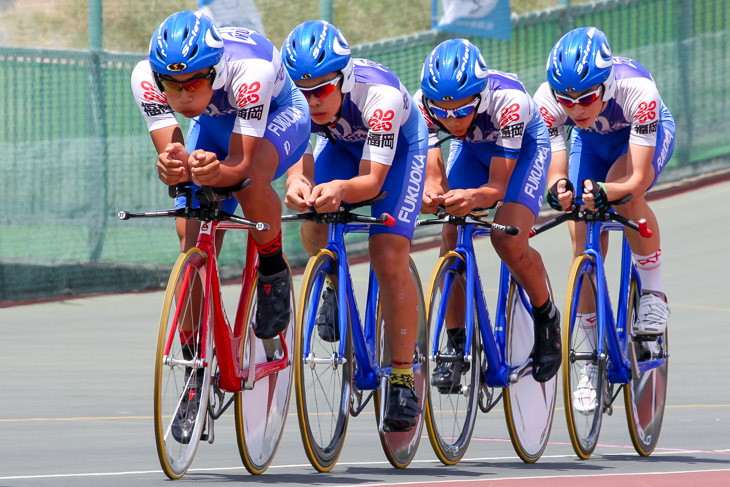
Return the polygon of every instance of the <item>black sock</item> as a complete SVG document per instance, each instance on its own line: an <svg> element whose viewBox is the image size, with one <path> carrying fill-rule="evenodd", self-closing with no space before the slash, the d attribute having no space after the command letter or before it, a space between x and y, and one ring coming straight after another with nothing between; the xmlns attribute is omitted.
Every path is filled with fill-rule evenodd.
<svg viewBox="0 0 730 487"><path fill-rule="evenodd" d="M533 307L532 313L534 318L536 322L544 323L553 319L555 314L556 310L551 300L549 299L542 305L538 307Z"/></svg>
<svg viewBox="0 0 730 487"><path fill-rule="evenodd" d="M281 239L281 231L274 240L264 245L260 245L258 248L259 260L259 273L263 276L271 276L287 269L286 262L283 255Z"/></svg>

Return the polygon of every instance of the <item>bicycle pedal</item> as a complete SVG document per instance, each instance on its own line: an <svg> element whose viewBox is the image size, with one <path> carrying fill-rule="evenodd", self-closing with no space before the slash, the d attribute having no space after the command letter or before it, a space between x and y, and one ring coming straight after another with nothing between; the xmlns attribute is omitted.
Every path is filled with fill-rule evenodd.
<svg viewBox="0 0 730 487"><path fill-rule="evenodd" d="M655 342L662 336L660 335L633 335L633 340L636 342Z"/></svg>

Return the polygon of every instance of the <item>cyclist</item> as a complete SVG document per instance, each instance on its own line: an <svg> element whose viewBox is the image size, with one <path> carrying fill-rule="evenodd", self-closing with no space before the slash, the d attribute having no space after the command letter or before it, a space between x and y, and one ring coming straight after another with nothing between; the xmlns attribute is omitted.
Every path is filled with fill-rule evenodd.
<svg viewBox="0 0 730 487"><path fill-rule="evenodd" d="M171 15L161 23L151 38L149 56L135 66L131 79L132 91L145 120L158 155L158 178L168 186L192 180L195 184L223 187L234 186L249 177L251 185L223 203L223 210L232 213L238 202L249 219L268 222L269 231L252 231L259 253L258 304L254 332L263 339L275 337L288 325L290 313L289 270L281 249L281 202L271 183L299 159L307 144L309 133L307 101L293 84L282 64L279 52L267 39L253 31L241 28L217 29L211 19L199 12L183 11ZM195 245L199 229L198 221L178 219L176 224L182 252ZM188 441L193 426L178 417L171 431L179 441ZM186 142L174 112L192 119ZM185 196L176 200L176 208L185 207ZM184 334L192 335L192 324L184 324ZM194 391L187 391L183 400L195 396ZM195 352L184 346L184 351L192 357ZM192 389L200 386L193 380Z"/></svg>
<svg viewBox="0 0 730 487"><path fill-rule="evenodd" d="M535 345L533 352L533 378L542 383L555 376L561 362L559 312L550 298L546 272L540 254L528 245L528 229L532 226L542 205L551 153L546 127L533 100L515 75L488 69L480 50L466 39L450 39L439 44L429 55L424 65L420 90L414 95L429 126L428 165L422 212L434 213L441 204L451 215L464 216L476 208L491 208L501 201L493 219L497 223L518 226L524 231L514 237L501 232L491 232L491 241L497 253L529 296L533 308ZM442 365L434 372L431 383L443 391L456 390L463 372L461 363ZM464 353L464 327L450 320L447 329L451 350ZM456 226L446 225L442 233L441 254L456 247ZM445 167L440 145L445 139L451 139L448 161ZM449 136L438 141L438 133L443 129Z"/></svg>
<svg viewBox="0 0 730 487"><path fill-rule="evenodd" d="M633 252L642 285L638 319L633 328L634 335L660 335L664 333L670 311L662 282L660 234L657 220L644 195L656 182L659 175L673 153L675 134L674 120L663 103L653 79L647 69L631 58L614 57L604 33L595 27L582 27L570 31L555 44L549 56L547 66L547 81L540 86L534 96L549 129L553 158L549 173L549 205L558 210L569 209L575 191L580 191L584 204L590 209L605 209L610 201L618 200L631 193L632 199L626 203L614 206L617 212L633 220L645 218L654 235L647 239L634 232L627 232L626 237ZM589 378L594 371L588 368L575 393L582 396L588 408L595 396ZM571 223L574 256L578 257L584 248L586 225ZM580 316L580 328L587 331L595 325L594 311ZM570 131L570 153L568 157L562 127ZM603 247L607 248L606 233Z"/></svg>
<svg viewBox="0 0 730 487"><path fill-rule="evenodd" d="M317 20L299 24L287 37L282 48L284 63L295 83L307 98L311 114L312 130L318 136L315 148L309 147L299 163L288 171L286 205L301 212L311 207L321 213L336 211L342 201L357 202L372 198L384 190L387 196L372 207L372 214L390 213L397 221L394 227L373 226L370 232L369 249L372 265L379 283L392 361L391 390L384 418L384 427L390 431L407 431L415 425L421 411L417 404L412 366L418 319L416 285L409 270L409 250L421 202L427 138L426 127L405 87L389 69L375 62L352 58L346 39L335 25ZM327 226L308 222L301 225L301 241L310 256L327 244ZM317 320L319 332L323 339L334 341L339 339L332 314L320 312Z"/></svg>

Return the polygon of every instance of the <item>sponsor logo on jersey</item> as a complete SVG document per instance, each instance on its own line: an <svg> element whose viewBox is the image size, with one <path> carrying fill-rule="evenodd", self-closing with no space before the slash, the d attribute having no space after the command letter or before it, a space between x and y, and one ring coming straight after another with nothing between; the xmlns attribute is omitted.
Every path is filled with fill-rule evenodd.
<svg viewBox="0 0 730 487"><path fill-rule="evenodd" d="M295 107L288 107L282 111L268 123L267 128L270 131L279 136L298 121L304 117L305 113Z"/></svg>
<svg viewBox="0 0 730 487"><path fill-rule="evenodd" d="M539 147L536 158L534 160L527 180L523 189L524 193L534 199L545 176L545 166L549 159L549 149L546 147ZM536 196L543 197L542 192Z"/></svg>
<svg viewBox="0 0 730 487"><path fill-rule="evenodd" d="M388 131L392 130L392 123L390 123L394 117L394 112L391 110L384 111L380 109L377 109L369 120L368 125L372 131Z"/></svg>
<svg viewBox="0 0 730 487"><path fill-rule="evenodd" d="M663 130L664 136L661 149L661 152L657 160L657 166L659 171L661 171L668 160L669 152L669 148L673 139L674 139L674 135L671 131Z"/></svg>
<svg viewBox="0 0 730 487"><path fill-rule="evenodd" d="M500 129L500 133L503 138L509 138L522 137L524 134L524 122L519 122L521 123L506 126Z"/></svg>
<svg viewBox="0 0 730 487"><path fill-rule="evenodd" d="M237 114L238 117L245 120L261 120L263 111L263 105L256 105L250 107L242 108L238 109Z"/></svg>
<svg viewBox="0 0 730 487"><path fill-rule="evenodd" d="M520 107L519 103L515 103L508 107L504 107L500 112L500 118L499 122L501 127L504 127L511 122L517 122L520 118L518 111Z"/></svg>
<svg viewBox="0 0 730 487"><path fill-rule="evenodd" d="M545 123L548 128L553 128L553 123L557 121L556 120L549 112L549 110L545 107L540 107L539 111L540 111L542 117Z"/></svg>
<svg viewBox="0 0 730 487"><path fill-rule="evenodd" d="M652 101L648 104L645 102L641 102L639 105L638 110L634 117L639 123L644 123L650 120L654 120L656 117L656 101Z"/></svg>
<svg viewBox="0 0 730 487"><path fill-rule="evenodd" d="M398 212L397 220L407 223L415 225L415 220L412 221L412 218L417 215L420 209L422 190L422 184L424 176L426 157L423 155L416 155L411 162L408 183L407 192L402 204Z"/></svg>
<svg viewBox="0 0 730 487"><path fill-rule="evenodd" d="M250 103L254 104L258 102L260 98L257 93L261 86L260 82L257 81L250 84L244 83L238 89L236 101L239 108L243 107Z"/></svg>
<svg viewBox="0 0 730 487"><path fill-rule="evenodd" d="M167 104L167 101L165 93L160 93L156 88L153 83L147 81L143 81L140 85L144 91L143 96L145 100L157 102Z"/></svg>
<svg viewBox="0 0 730 487"><path fill-rule="evenodd" d="M374 147L386 147L392 149L394 148L394 134L384 134L369 132L367 138L367 144Z"/></svg>

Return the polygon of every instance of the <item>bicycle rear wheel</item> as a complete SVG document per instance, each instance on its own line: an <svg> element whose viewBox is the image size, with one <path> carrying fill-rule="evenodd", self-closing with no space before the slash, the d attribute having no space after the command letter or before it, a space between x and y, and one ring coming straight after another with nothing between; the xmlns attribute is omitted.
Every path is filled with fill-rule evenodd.
<svg viewBox="0 0 730 487"><path fill-rule="evenodd" d="M461 362L462 370L467 364L470 368L462 377L458 388L445 389L437 387L430 381L425 419L431 445L438 459L446 465L454 465L462 459L469 445L477 414L480 373L480 338L476 309L474 315L472 346L469 354L472 358L471 363ZM446 325L447 318L463 324L465 317L466 271L464 258L456 252L450 252L440 258L432 274L428 292L427 318L431 336L428 349L424 352L430 355L434 343L438 344L428 373L432 373L446 363L453 363L453 350L449 347Z"/></svg>
<svg viewBox="0 0 730 487"><path fill-rule="evenodd" d="M641 456L648 456L654 451L659 438L662 426L666 399L668 376L668 337L666 332L656 341L642 341L636 340L630 334L628 345L628 355L632 365L631 376L631 381L623 387L628 426L631 439L635 449ZM639 289L636 280L632 279L629 295L628 322L626 326L627 334L631 331L638 316L639 300ZM640 367L650 361L658 361L659 366L641 372Z"/></svg>
<svg viewBox="0 0 730 487"><path fill-rule="evenodd" d="M315 318L322 305L326 279L330 280L336 291L338 287L336 256L326 250L322 250L310 259L302 280L297 311L297 323L294 356L294 377L299 427L306 455L314 468L321 472L327 472L333 468L341 452L348 424L352 381L352 344L348 311L348 323L334 323L339 331L339 338L346 340L344 356L339 356L340 341L325 335L327 340L322 337L315 322ZM335 317L339 316L336 310L347 303L337 303L337 292L329 305L335 305Z"/></svg>
<svg viewBox="0 0 730 487"><path fill-rule="evenodd" d="M591 323L577 319L578 314L595 313L597 309L597 294L595 282L595 263L590 255L582 255L574 261L569 275L563 319L563 387L565 411L569 434L574 451L583 460L591 456L596 446L601 426L605 399L603 390L607 387L606 366L606 359L598 357L599 320L595 320Z"/></svg>
<svg viewBox="0 0 730 487"><path fill-rule="evenodd" d="M545 383L535 381L529 371L530 357L534 343L534 320L531 312L528 308L529 302L527 296L513 278L511 280L507 297L505 335L507 363L511 366L509 387L503 389L506 422L513 446L519 457L526 463L534 463L539 459L547 446L551 430L557 393L557 375ZM548 288L552 297L549 281Z"/></svg>
<svg viewBox="0 0 730 487"><path fill-rule="evenodd" d="M211 327L205 315L205 309L209 299L208 291L205 287L206 269L206 256L199 248L192 248L178 257L169 278L160 320L155 361L154 400L154 424L157 454L163 471L171 480L183 477L193 460L205 425L210 387L213 348ZM184 421L193 421L194 425L189 438L184 440L175 439L172 430L173 421L178 417ZM199 375L203 376L201 390L190 387ZM198 408L189 405L193 400L198 401ZM183 339L189 344L184 347Z"/></svg>
<svg viewBox="0 0 730 487"><path fill-rule="evenodd" d="M247 385L254 388L241 390L235 396L235 421L239 451L245 467L251 474L261 474L268 468L274 457L281 439L288 413L293 369L291 362L293 351L295 312L291 313L289 323L280 336L267 340L257 339L253 332L253 324L256 317L257 302L256 283L254 281L250 298L246 310L241 355L241 366L246 370L249 366L252 346L256 366L283 359L285 352L289 354L289 365L282 369L271 373L254 382L255 371L249 371ZM294 310L293 282L290 281L290 307Z"/></svg>
<svg viewBox="0 0 730 487"><path fill-rule="evenodd" d="M427 358L428 330L425 313L425 308L421 281L415 264L409 256L409 267L411 275L416 282L418 301L418 329L413 358L413 367L416 393L419 399L417 404L423 411L426 407L428 376L428 362ZM409 431L401 432L389 432L379 431L380 440L386 456L391 464L397 468L405 468L410 464L417 451L423 426L423 414L421 414L416 426ZM380 295L378 296L377 313L377 324L378 364L382 372L389 374L383 367L390 367L391 359L381 311ZM380 425L380 408L381 402L384 398L379 387L374 394L376 423Z"/></svg>

